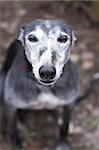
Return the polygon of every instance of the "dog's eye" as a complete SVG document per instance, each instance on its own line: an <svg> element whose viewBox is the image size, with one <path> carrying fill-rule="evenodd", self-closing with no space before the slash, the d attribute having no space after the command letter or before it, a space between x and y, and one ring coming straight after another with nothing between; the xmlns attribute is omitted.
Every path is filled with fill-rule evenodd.
<svg viewBox="0 0 99 150"><path fill-rule="evenodd" d="M57 40L57 41L61 43L66 43L68 39L69 38L65 35L60 36Z"/></svg>
<svg viewBox="0 0 99 150"><path fill-rule="evenodd" d="M38 42L38 39L33 35L29 35L28 40L31 42Z"/></svg>

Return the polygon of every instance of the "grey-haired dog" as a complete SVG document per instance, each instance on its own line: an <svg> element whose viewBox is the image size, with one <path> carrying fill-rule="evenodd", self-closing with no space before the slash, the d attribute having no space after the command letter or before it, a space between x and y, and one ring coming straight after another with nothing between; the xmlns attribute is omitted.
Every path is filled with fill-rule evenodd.
<svg viewBox="0 0 99 150"><path fill-rule="evenodd" d="M7 59L3 68L3 71L5 76L4 81L3 92L3 96L6 110L6 114L8 118L10 127L10 132L12 143L12 150L22 150L23 148L22 143L17 126L18 114L18 110L26 110L30 109L37 110L51 110L51 111L55 110L58 125L60 134L59 141L55 149L58 150L70 150L67 138L68 133L68 129L70 118L71 110L74 105L76 100L79 95L79 81L78 72L76 66L72 62L70 56L70 49L74 44L76 38L71 28L62 21L54 20L36 20L32 22L23 26L21 29L18 37L10 47L8 53Z"/></svg>

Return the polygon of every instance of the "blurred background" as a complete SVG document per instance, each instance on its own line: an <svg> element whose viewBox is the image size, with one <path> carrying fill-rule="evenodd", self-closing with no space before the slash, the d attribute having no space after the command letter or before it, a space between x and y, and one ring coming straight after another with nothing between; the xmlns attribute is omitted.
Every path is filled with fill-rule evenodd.
<svg viewBox="0 0 99 150"><path fill-rule="evenodd" d="M22 24L26 23L38 18L53 19L60 19L64 20L66 24L70 24L75 32L77 38L77 42L74 47L71 51L71 57L74 62L78 64L80 74L81 88L82 93L86 88L90 79L95 72L99 71L99 1L23 1L17 0L19 1L0 1L0 69L1 69L6 57L7 49L11 43L17 36L20 28ZM72 150L99 150L99 83L97 83L92 93L89 98L88 98L76 107L75 107L71 122L69 140L72 146ZM35 113L27 112L25 118L26 126L22 127L20 126L22 129L23 143L28 147L27 150L52 150L54 147L58 137L58 128L55 123L53 119L46 112L46 117L43 112L41 117L38 111L35 118ZM2 143L2 150L10 150L10 143L8 139Z"/></svg>

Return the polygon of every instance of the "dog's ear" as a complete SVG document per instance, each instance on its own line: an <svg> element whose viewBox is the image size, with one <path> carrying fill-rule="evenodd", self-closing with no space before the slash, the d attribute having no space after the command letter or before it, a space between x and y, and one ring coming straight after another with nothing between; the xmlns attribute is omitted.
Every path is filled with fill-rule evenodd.
<svg viewBox="0 0 99 150"><path fill-rule="evenodd" d="M18 51L22 50L23 52L24 47L23 47L21 42L19 40L15 40L15 41L11 43L9 49L8 47L6 59L4 65L2 69L5 73L9 70L12 64L14 59L16 56Z"/></svg>
<svg viewBox="0 0 99 150"><path fill-rule="evenodd" d="M77 40L77 39L73 30L71 32L71 47L75 46L74 45Z"/></svg>
<svg viewBox="0 0 99 150"><path fill-rule="evenodd" d="M21 40L21 42L24 47L25 39L25 26L27 25L23 25L20 30L19 33L18 38L17 38L20 42Z"/></svg>

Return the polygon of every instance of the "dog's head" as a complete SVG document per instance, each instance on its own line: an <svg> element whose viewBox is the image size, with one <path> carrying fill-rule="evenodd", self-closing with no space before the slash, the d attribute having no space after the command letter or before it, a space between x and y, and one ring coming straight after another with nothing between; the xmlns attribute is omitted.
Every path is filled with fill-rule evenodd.
<svg viewBox="0 0 99 150"><path fill-rule="evenodd" d="M42 84L47 85L51 85L57 81L61 74L64 66L70 58L70 47L73 46L74 43L76 39L72 30L69 26L65 25L62 21L52 20L36 20L32 22L23 26L21 29L20 34L18 38L22 43L24 47L26 56L28 60L32 66L33 73L37 80Z"/></svg>

